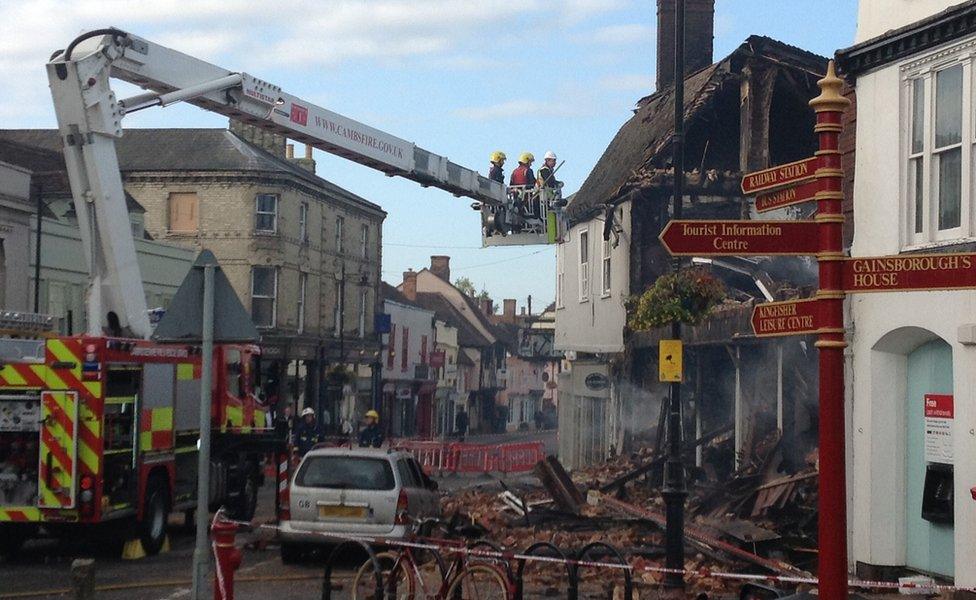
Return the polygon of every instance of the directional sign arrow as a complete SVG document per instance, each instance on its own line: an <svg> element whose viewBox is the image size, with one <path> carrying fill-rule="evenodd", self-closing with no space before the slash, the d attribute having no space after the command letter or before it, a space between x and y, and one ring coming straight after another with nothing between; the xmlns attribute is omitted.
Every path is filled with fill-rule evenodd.
<svg viewBox="0 0 976 600"><path fill-rule="evenodd" d="M764 221L752 220L730 221L671 220L660 234L660 240L671 255L714 256L815 255L818 250L817 224L812 221Z"/></svg>
<svg viewBox="0 0 976 600"><path fill-rule="evenodd" d="M793 205L803 203L815 199L815 195L819 187L816 180L811 179L797 185L793 185L776 191L758 194L755 201L755 205L757 213L762 213Z"/></svg>
<svg viewBox="0 0 976 600"><path fill-rule="evenodd" d="M741 188L744 195L754 195L759 192L769 191L805 180L813 178L817 167L817 156L797 161L746 174L742 177Z"/></svg>
<svg viewBox="0 0 976 600"><path fill-rule="evenodd" d="M751 318L751 322L754 333L757 337L767 337L810 334L815 333L819 327L819 299L805 299L759 304L754 307Z"/></svg>
<svg viewBox="0 0 976 600"><path fill-rule="evenodd" d="M966 289L976 289L976 254L948 253L944 254L912 254L892 256L850 258L845 260L843 267L843 286L845 291L850 293L923 290Z"/></svg>

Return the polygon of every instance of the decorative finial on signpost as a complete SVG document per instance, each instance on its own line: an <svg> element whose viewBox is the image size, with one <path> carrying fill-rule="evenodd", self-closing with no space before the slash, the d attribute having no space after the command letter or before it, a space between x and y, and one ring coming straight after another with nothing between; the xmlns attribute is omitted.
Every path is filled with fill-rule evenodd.
<svg viewBox="0 0 976 600"><path fill-rule="evenodd" d="M817 112L831 111L842 112L846 107L850 105L850 100L841 95L840 91L843 87L844 81L836 75L834 61L830 60L828 63L826 75L817 82L821 90L820 95L809 102L809 105Z"/></svg>

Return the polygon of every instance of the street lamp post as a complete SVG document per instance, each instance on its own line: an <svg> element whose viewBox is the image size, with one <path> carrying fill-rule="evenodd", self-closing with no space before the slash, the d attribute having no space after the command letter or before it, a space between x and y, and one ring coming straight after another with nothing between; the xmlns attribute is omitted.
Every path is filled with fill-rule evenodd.
<svg viewBox="0 0 976 600"><path fill-rule="evenodd" d="M681 457L682 432L681 395L681 381L674 381L670 384L667 420L667 456L664 468L664 483L662 494L666 509L666 527L665 536L666 566L669 570L665 580L667 586L676 591L684 590L684 577L682 571L684 567L684 505L686 497L684 466ZM684 159L684 37L685 11L684 0L675 0L674 101L674 132L672 137L673 167L674 174L672 219L677 220L682 218ZM681 323L675 319L672 323L671 336L673 340L681 340ZM676 257L672 259L672 268L676 273L680 268L680 259Z"/></svg>

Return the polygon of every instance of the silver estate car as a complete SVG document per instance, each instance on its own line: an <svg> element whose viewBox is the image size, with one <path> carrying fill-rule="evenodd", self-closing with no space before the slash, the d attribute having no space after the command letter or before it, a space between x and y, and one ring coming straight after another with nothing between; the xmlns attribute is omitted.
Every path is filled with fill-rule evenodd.
<svg viewBox="0 0 976 600"><path fill-rule="evenodd" d="M279 523L282 562L293 562L299 559L303 550L311 544L334 544L336 538L323 536L361 535L404 539L410 530L404 515L417 519L440 516L440 502L436 483L427 477L412 455L402 451L367 448L323 448L312 450L302 459L291 482L289 505L290 518Z"/></svg>

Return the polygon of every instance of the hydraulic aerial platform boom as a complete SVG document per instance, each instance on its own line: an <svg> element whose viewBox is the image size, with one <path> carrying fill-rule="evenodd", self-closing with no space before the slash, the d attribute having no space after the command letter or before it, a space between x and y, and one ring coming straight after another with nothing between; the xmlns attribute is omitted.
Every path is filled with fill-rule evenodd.
<svg viewBox="0 0 976 600"><path fill-rule="evenodd" d="M91 278L87 305L88 333L101 336L105 327L125 331L133 336L147 338L151 333L134 244L131 235L114 140L123 136L122 121L126 113L182 101L260 127L383 172L474 199L484 210L506 204L505 186L411 143L283 92L279 87L240 71L235 73L112 27L88 32L52 56L47 68L68 173ZM149 91L118 101L109 84L113 76Z"/></svg>

